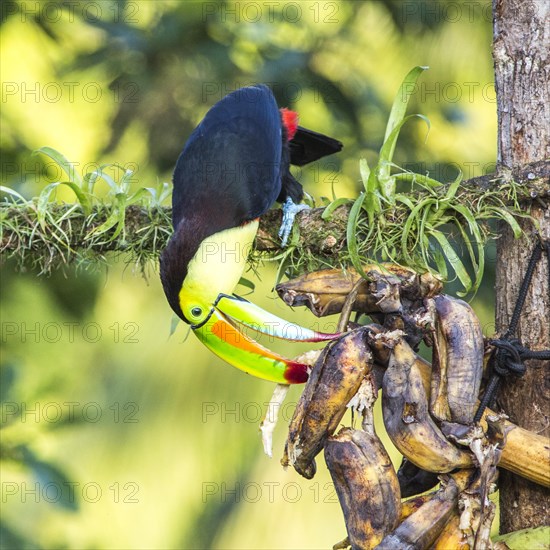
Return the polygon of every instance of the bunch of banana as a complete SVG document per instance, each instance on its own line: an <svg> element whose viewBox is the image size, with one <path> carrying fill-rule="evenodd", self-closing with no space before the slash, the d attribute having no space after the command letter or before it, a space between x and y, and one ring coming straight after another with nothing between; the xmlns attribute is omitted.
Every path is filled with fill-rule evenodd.
<svg viewBox="0 0 550 550"><path fill-rule="evenodd" d="M440 281L428 273L420 275L413 270L395 264L383 263L366 265L362 267L367 277L359 286L353 309L358 312L367 314L380 312L385 313L400 312L410 304L425 298L437 295L443 289ZM348 296L354 287L363 278L351 267L346 271L335 269L316 271L277 285L276 290L283 301L290 306L306 305L317 317L340 313Z"/></svg>
<svg viewBox="0 0 550 550"><path fill-rule="evenodd" d="M349 543L353 549L373 548L380 543L385 536L397 527L401 516L401 504L398 480L388 454L373 429L366 431L343 428L337 435L329 438L325 446L325 460L333 481L344 514Z"/></svg>
<svg viewBox="0 0 550 550"><path fill-rule="evenodd" d="M506 444L502 450L499 466L525 478L546 487L550 487L550 442L548 438L520 427L504 419L503 424L506 435ZM384 353L384 348L389 349L394 339L390 339L389 344L385 334L374 325L368 325L369 329L368 338L376 364L382 367L389 364L391 355ZM429 394L431 381L431 367L429 363L415 353L414 372L420 375L425 394ZM487 432L487 417L496 415L491 409L487 409L480 422L482 428ZM418 463L421 468L430 471L434 471L429 466L425 467ZM415 464L419 461L410 460ZM384 403L384 392L382 397Z"/></svg>
<svg viewBox="0 0 550 550"><path fill-rule="evenodd" d="M440 421L455 422L468 425L472 423L475 412L483 371L484 341L480 323L472 308L464 301L444 295L440 295L426 300L428 310L433 312L434 323L433 353L431 378L430 409L433 416Z"/></svg>
<svg viewBox="0 0 550 550"><path fill-rule="evenodd" d="M277 290L287 305L307 305L318 317L342 312L340 325L347 325L350 310L368 314L378 323L356 328L328 345L317 359L292 419L282 464L291 465L308 480L315 474L315 458L322 448L345 516L348 537L338 547L391 549L458 548L462 550L499 547L488 538L495 511L487 496L494 487L497 465L550 488L550 443L548 439L518 427L487 409L479 424L472 425L483 373L484 341L479 321L470 306L464 302L441 294L441 282L427 274L420 276L412 270L391 264L365 265L366 281L354 270L324 270L278 285ZM372 406L381 387L383 420L390 439L405 458L397 475L372 425ZM345 428L333 436L348 406L363 412L363 430ZM422 339L433 348L432 364L419 357L414 351ZM441 485L437 491L400 502L400 498L428 490L439 481Z"/></svg>
<svg viewBox="0 0 550 550"><path fill-rule="evenodd" d="M328 437L334 433L346 411L347 404L357 392L364 378L372 369L372 355L366 341L367 328L359 328L328 344L314 365L306 386L300 398L289 427L289 432L282 461L283 466L293 465L297 472L309 480L314 476L316 469L314 458L322 449Z"/></svg>
<svg viewBox="0 0 550 550"><path fill-rule="evenodd" d="M388 367L384 376L382 386L382 403L384 423L389 436L402 455L422 469L442 473L449 472L457 468L467 468L473 465L472 457L470 453L457 447L446 438L429 414L427 394L417 356L408 344L401 337L393 346Z"/></svg>

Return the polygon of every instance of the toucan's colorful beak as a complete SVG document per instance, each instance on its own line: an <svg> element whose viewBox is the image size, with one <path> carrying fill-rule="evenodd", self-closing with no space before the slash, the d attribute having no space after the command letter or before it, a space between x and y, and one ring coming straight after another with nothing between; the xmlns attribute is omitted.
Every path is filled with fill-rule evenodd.
<svg viewBox="0 0 550 550"><path fill-rule="evenodd" d="M206 322L193 328L195 334L211 351L230 364L256 377L282 384L294 384L307 382L309 366L285 358L261 345L238 329L237 324L246 325L258 332L282 339L295 341L314 342L333 340L340 334L329 334L317 332L286 321L265 311L257 306L243 299L222 294L218 298Z"/></svg>

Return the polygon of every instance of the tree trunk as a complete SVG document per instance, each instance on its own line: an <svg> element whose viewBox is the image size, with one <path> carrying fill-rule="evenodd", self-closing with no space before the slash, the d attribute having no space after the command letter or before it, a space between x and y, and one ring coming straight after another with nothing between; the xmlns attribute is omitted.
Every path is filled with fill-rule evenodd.
<svg viewBox="0 0 550 550"><path fill-rule="evenodd" d="M537 0L493 0L494 32L494 54L498 116L498 167L516 168L526 163L550 159L550 23L550 2ZM503 384L498 404L510 417L512 421L527 429L546 435L550 435L550 375L547 361L526 361L527 372L522 379L512 378ZM537 236L529 234L529 239L515 241L509 230L503 229L498 245L496 284L496 329L501 335L507 329L533 247L539 242ZM500 487L501 533L529 527L549 525L549 490L501 470ZM534 273L516 335L526 347L537 350L550 348L550 309L548 263L544 254ZM533 202L530 214L539 221L542 238L550 240L550 211Z"/></svg>

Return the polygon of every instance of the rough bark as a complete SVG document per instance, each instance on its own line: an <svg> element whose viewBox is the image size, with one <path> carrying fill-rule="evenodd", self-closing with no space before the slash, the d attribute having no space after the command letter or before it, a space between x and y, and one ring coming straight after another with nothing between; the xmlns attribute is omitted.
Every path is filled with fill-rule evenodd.
<svg viewBox="0 0 550 550"><path fill-rule="evenodd" d="M550 2L517 0L493 0L494 26L494 54L498 116L498 166L510 168L550 158L550 95L549 91L550 71ZM527 373L522 379L509 379L502 387L499 404L514 422L527 429L546 435L550 435L550 375L548 362L531 360L527 362ZM524 480L508 472L502 471L500 485L500 512L502 533L548 524L550 506L548 490ZM502 236L498 243L498 258L496 280L496 329L501 333L507 329L531 252L538 239L534 234L528 241L515 241L507 229L503 227ZM516 335L528 347L534 350L550 349L550 308L548 264L544 255L535 272ZM539 221L543 239L550 239L550 209L544 209L534 201L530 214Z"/></svg>

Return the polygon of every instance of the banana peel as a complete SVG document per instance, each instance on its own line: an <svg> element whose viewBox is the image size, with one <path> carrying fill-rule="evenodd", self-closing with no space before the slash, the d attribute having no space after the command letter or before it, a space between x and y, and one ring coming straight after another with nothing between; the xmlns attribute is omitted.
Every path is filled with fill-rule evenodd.
<svg viewBox="0 0 550 550"><path fill-rule="evenodd" d="M470 483L474 474L474 470L463 470L454 474L441 476L441 488L418 509L404 520L393 532L386 536L378 546L376 550L421 549L429 548L436 540L453 514L457 513L459 495Z"/></svg>
<svg viewBox="0 0 550 550"><path fill-rule="evenodd" d="M524 529L495 537L491 540L496 543L503 543L511 550L522 550L526 549L533 550L547 550L550 544L550 526L540 526L542 527Z"/></svg>
<svg viewBox="0 0 550 550"><path fill-rule="evenodd" d="M283 466L292 465L298 473L309 480L314 476L316 469L314 457L320 452L329 436L334 433L347 409L347 405L359 389L364 378L371 372L373 363L372 354L366 340L367 328L360 328L348 333L327 345L315 363L290 423L288 436L283 457L281 461Z"/></svg>
<svg viewBox="0 0 550 550"><path fill-rule="evenodd" d="M520 476L546 487L550 487L550 438L535 433L520 427L507 420L503 424L506 435L506 444L502 450L499 466ZM431 379L431 365L417 354L415 365L421 377L424 390L428 393L430 389ZM371 331L370 339L375 338L380 351L376 351L377 348L371 346L374 352L374 358L379 367L386 366L390 355L382 351L383 343L386 339L384 334L379 332L374 337ZM487 407L480 421L481 427L487 432L487 418L497 414Z"/></svg>
<svg viewBox="0 0 550 550"><path fill-rule="evenodd" d="M368 278L359 285L356 298L352 310L362 313L388 313L401 311L404 304L435 296L441 292L443 283L427 272L421 275L411 269L390 263L364 265L363 269ZM277 285L276 290L283 301L290 306L306 306L318 317L340 313L350 292L363 277L352 268L345 270L331 269L316 271Z"/></svg>
<svg viewBox="0 0 550 550"><path fill-rule="evenodd" d="M401 505L399 485L396 473L385 449L374 430L367 431L344 428L336 436L330 437L325 446L325 460L333 481L345 519L349 542L353 549L375 548L386 535L397 527L401 516Z"/></svg>
<svg viewBox="0 0 550 550"><path fill-rule="evenodd" d="M473 421L483 373L484 339L480 323L473 309L464 301L444 295L439 295L425 300L428 311L432 312L434 333L430 399L430 410L433 417L440 421L454 422L468 425Z"/></svg>
<svg viewBox="0 0 550 550"><path fill-rule="evenodd" d="M384 422L388 435L401 454L420 468L431 472L446 473L458 468L467 468L473 465L472 455L456 446L446 438L429 414L427 396L421 371L418 365L417 356L409 345L402 338L392 345L392 352L382 385L382 406Z"/></svg>

